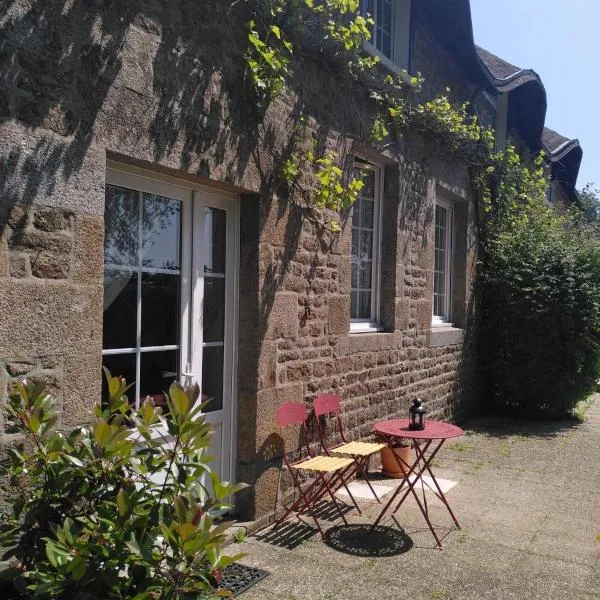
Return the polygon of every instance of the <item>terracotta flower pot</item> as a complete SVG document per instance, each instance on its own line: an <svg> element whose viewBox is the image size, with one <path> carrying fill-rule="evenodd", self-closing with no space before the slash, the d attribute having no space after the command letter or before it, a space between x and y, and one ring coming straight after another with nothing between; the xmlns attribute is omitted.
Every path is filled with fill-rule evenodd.
<svg viewBox="0 0 600 600"><path fill-rule="evenodd" d="M405 475L411 462L410 451L411 450L410 446L401 446L396 448L392 451L388 446L380 451L382 466L382 474L388 477L399 478L403 478ZM400 460L399 462L394 456L393 451Z"/></svg>

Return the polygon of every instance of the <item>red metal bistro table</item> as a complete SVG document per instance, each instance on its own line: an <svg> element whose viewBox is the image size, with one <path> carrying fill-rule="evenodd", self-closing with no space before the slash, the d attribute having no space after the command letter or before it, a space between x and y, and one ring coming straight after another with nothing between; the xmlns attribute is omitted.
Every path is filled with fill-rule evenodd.
<svg viewBox="0 0 600 600"><path fill-rule="evenodd" d="M392 513L393 516L411 493L412 493L440 549L442 544L430 521L425 493L424 492L422 502L414 487L421 481L423 475L428 474L431 478L436 489L432 489L436 496L443 502L457 527L460 526L431 469L431 462L446 440L463 435L464 431L460 428L449 423L434 421L426 421L424 430L410 430L408 419L393 419L379 422L374 425L373 430L393 451L394 443L399 439L409 439L413 441L415 452L415 459L413 465L406 465L393 453L399 466L403 467L406 472L406 476L383 508L372 528L377 526L396 499L404 492Z"/></svg>

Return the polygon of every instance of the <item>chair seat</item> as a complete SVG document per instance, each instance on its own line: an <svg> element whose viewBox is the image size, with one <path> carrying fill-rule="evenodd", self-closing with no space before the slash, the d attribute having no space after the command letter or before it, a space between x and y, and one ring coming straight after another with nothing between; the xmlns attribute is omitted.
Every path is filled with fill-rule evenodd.
<svg viewBox="0 0 600 600"><path fill-rule="evenodd" d="M388 445L381 443L359 442L356 441L347 443L332 449L330 451L337 454L342 454L356 456L369 456L385 448Z"/></svg>
<svg viewBox="0 0 600 600"><path fill-rule="evenodd" d="M352 459L326 456L317 456L289 466L292 468L312 471L327 472L334 472L347 467L353 462Z"/></svg>

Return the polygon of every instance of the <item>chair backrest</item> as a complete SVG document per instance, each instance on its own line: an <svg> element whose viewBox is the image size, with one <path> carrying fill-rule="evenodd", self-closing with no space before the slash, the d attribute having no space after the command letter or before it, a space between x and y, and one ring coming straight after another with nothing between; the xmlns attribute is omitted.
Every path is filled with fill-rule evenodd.
<svg viewBox="0 0 600 600"><path fill-rule="evenodd" d="M338 396L322 394L315 398L313 405L315 416L319 417L325 414L333 413L337 415L341 413L341 408L340 399Z"/></svg>
<svg viewBox="0 0 600 600"><path fill-rule="evenodd" d="M287 402L276 409L276 422L278 426L282 428L294 424L300 424L304 425L307 417L307 409L304 404L293 402Z"/></svg>
<svg viewBox="0 0 600 600"><path fill-rule="evenodd" d="M338 427L338 431L341 438L344 443L346 442L340 415L341 413L341 405L340 398L333 395L323 394L316 397L313 402L313 408L316 419L317 429L320 441L323 448L328 454L328 446L326 442L321 420L319 417L332 413L336 416Z"/></svg>
<svg viewBox="0 0 600 600"><path fill-rule="evenodd" d="M296 459L292 458L294 454L300 453L300 455L311 456L313 455L310 448L310 443L307 425L308 411L305 404L290 401L285 403L276 409L275 415L277 426L281 429L293 425L301 425L300 439L298 445L293 449L288 448L285 442L285 436L282 435L283 445L283 459L288 468Z"/></svg>

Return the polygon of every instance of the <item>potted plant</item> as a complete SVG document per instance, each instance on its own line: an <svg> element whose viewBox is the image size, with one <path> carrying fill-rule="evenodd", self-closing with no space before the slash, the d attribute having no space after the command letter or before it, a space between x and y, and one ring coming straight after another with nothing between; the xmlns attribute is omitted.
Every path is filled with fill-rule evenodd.
<svg viewBox="0 0 600 600"><path fill-rule="evenodd" d="M409 440L398 439L393 442L392 446L388 445L380 451L382 466L382 474L388 477L397 478L404 478L412 463L410 455L411 445Z"/></svg>

